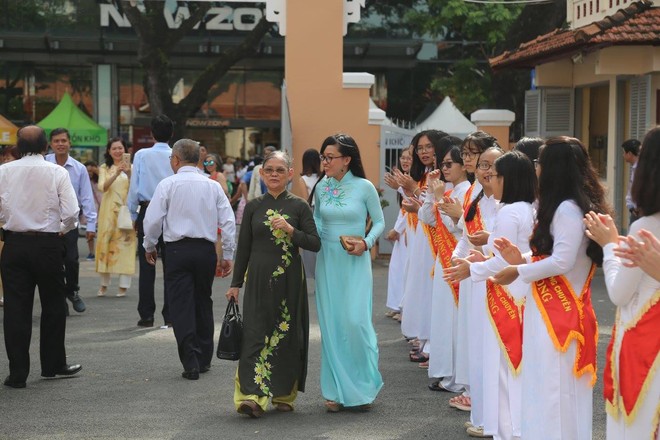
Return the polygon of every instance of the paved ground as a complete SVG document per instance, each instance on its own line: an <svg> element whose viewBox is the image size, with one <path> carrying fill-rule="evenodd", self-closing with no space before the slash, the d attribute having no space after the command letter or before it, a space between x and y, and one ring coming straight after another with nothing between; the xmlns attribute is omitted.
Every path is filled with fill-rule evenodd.
<svg viewBox="0 0 660 440"><path fill-rule="evenodd" d="M67 350L69 363L82 363L84 369L77 377L47 380L40 377L38 358L38 300L35 308L31 372L26 389L16 390L0 386L0 439L300 439L468 439L462 427L468 415L447 406L449 394L428 391L426 372L407 360L408 346L403 339L396 322L383 316L387 281L387 261L375 261L374 323L379 336L380 366L385 385L371 412L327 414L323 407L319 387L320 336L316 318L314 296L310 295L311 319L310 363L306 393L299 395L295 412L283 414L269 411L262 419L250 420L235 414L232 403L233 381L236 363L214 359L211 371L196 381L183 380L172 329L144 329L136 327L137 279L126 298L96 297L98 287L93 262L81 261L81 293L87 304L87 312L73 315L67 321ZM594 302L601 324L599 351L601 366L615 310L608 300L600 273L595 279ZM594 390L594 439L604 439L605 418L601 379ZM216 321L220 320L226 305L224 294L228 286L228 280L218 280L214 287ZM9 373L4 350L0 350L0 380ZM162 292L162 280L159 273L157 292ZM158 308L162 305L162 293L157 298ZM157 316L157 324L162 324L162 318Z"/></svg>

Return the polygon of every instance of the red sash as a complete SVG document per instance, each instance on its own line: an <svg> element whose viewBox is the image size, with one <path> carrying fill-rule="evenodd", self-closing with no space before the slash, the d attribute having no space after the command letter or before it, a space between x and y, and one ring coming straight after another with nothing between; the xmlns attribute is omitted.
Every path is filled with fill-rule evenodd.
<svg viewBox="0 0 660 440"><path fill-rule="evenodd" d="M489 280L486 281L487 293L486 298L489 319L494 330L501 348L506 357L509 367L514 375L519 374L522 358L522 341L523 333L521 308L517 306L513 299L504 286L493 283Z"/></svg>
<svg viewBox="0 0 660 440"><path fill-rule="evenodd" d="M434 239L434 246L436 258L439 256L441 265L444 269L451 267L451 262L452 254L457 244L457 241L453 234L449 232L446 226L442 221L442 218L436 206L435 211L436 223ZM448 285L450 286L456 307L458 306L459 292L459 283L453 283Z"/></svg>
<svg viewBox="0 0 660 440"><path fill-rule="evenodd" d="M592 265L590 272L579 297L575 293L569 282L563 275L550 277L533 282L533 296L545 323L551 339L556 349L562 352L566 351L573 340L577 340L577 348L573 371L575 376L579 377L586 373L591 373L592 377L591 381L592 387L596 380L596 363L598 334L596 317L591 302L591 283L596 265ZM533 261L538 261L546 257L533 257Z"/></svg>
<svg viewBox="0 0 660 440"><path fill-rule="evenodd" d="M478 204L477 205L476 210L474 218L470 221L465 220L466 231L471 235L477 232L481 231L485 229L481 216L480 208ZM463 205L464 213L464 218L466 217L470 205L472 201L472 194L474 190L476 183L473 183L466 193Z"/></svg>
<svg viewBox="0 0 660 440"><path fill-rule="evenodd" d="M604 393L607 409L611 416L617 418L622 411L627 424L632 422L645 399L648 389L660 364L660 337L660 290L658 290L640 313L638 317L626 326L621 341L618 363L614 351L614 344L616 336L616 324L613 329L610 343L607 350L604 374Z"/></svg>
<svg viewBox="0 0 660 440"><path fill-rule="evenodd" d="M407 218L407 222L411 229L416 231L416 230L418 223L418 214L415 212L409 212ZM426 179L426 175L425 173L417 184L420 189L425 185Z"/></svg>

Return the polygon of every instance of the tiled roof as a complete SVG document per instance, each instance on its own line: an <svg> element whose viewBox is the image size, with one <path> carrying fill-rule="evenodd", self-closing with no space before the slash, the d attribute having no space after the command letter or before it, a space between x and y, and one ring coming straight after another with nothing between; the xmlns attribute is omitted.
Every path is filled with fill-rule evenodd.
<svg viewBox="0 0 660 440"><path fill-rule="evenodd" d="M561 58L585 49L594 49L613 45L660 44L660 8L652 8L652 3L647 0L642 0L618 11L614 14L594 23L572 30L557 29L528 42L522 44L515 50L505 52L489 60L491 66L494 70L510 67L524 67L531 68L543 62L547 62Z"/></svg>

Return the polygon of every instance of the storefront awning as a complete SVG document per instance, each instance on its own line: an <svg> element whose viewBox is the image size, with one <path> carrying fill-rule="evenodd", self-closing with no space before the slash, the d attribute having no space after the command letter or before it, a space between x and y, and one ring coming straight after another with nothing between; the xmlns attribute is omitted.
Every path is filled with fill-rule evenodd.
<svg viewBox="0 0 660 440"><path fill-rule="evenodd" d="M0 115L0 145L16 145L16 136L18 129L12 122Z"/></svg>
<svg viewBox="0 0 660 440"><path fill-rule="evenodd" d="M48 137L53 129L62 127L68 129L70 133L72 146L106 146L108 137L106 129L99 125L76 106L69 94L65 93L60 102L51 113L37 124L45 130Z"/></svg>

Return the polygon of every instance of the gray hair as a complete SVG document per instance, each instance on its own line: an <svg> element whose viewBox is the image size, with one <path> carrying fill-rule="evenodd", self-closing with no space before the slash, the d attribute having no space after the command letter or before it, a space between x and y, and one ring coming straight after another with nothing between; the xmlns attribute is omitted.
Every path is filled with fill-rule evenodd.
<svg viewBox="0 0 660 440"><path fill-rule="evenodd" d="M200 152L199 142L189 139L180 139L174 144L173 149L173 154L175 153L180 159L182 161L187 163L196 164L199 162Z"/></svg>
<svg viewBox="0 0 660 440"><path fill-rule="evenodd" d="M266 164L269 160L274 159L278 159L282 160L285 164L287 168L291 168L292 166L292 161L290 157L285 151L277 150L267 155L264 160L263 164L264 168Z"/></svg>
<svg viewBox="0 0 660 440"><path fill-rule="evenodd" d="M264 155L264 157L267 156L273 152L277 150L275 146L270 145L265 147L264 147L263 151Z"/></svg>

